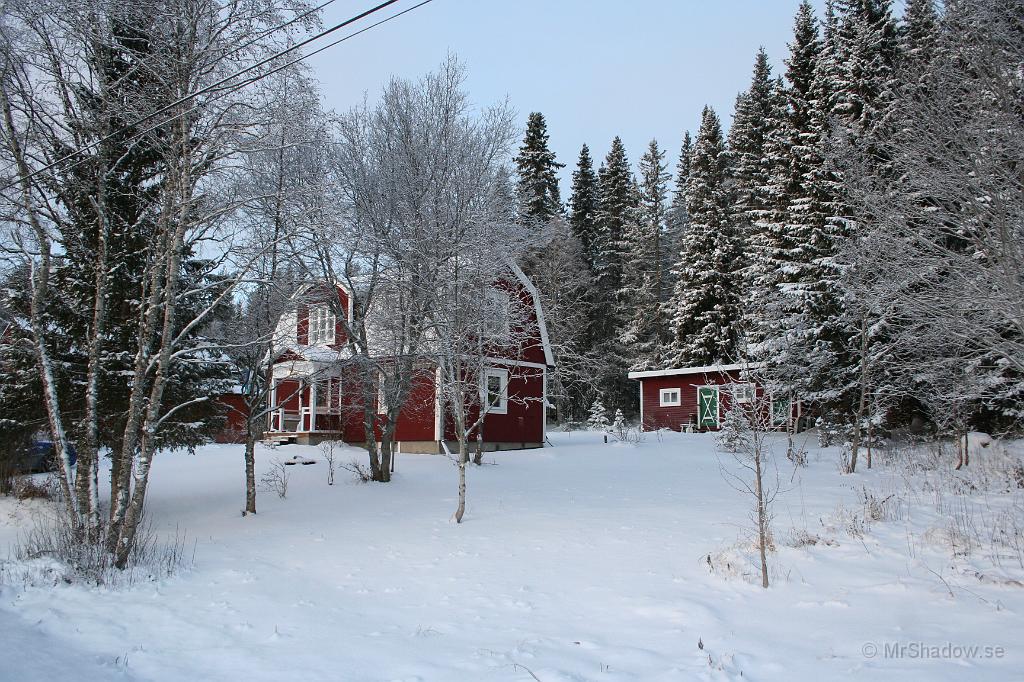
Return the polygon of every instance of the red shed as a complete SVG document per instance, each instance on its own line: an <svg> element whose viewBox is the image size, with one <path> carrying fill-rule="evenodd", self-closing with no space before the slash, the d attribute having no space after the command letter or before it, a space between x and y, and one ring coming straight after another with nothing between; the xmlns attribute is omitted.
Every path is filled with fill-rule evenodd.
<svg viewBox="0 0 1024 682"><path fill-rule="evenodd" d="M698 430L718 430L725 412L734 401L745 402L763 394L763 388L754 381L743 376L746 370L756 369L759 365L749 364L731 364L659 370L629 372L629 378L638 380L640 384L640 416L642 429L648 431L665 428L679 431L687 429ZM785 424L787 413L792 414L788 398L772 402L772 418L780 427Z"/></svg>

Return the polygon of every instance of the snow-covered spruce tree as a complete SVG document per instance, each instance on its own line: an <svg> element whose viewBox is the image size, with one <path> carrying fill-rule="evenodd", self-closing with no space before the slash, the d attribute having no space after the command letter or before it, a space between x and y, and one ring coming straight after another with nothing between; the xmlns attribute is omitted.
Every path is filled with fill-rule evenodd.
<svg viewBox="0 0 1024 682"><path fill-rule="evenodd" d="M939 37L939 17L933 0L908 0L899 29L899 70L898 77L904 84L919 83L921 76L936 55Z"/></svg>
<svg viewBox="0 0 1024 682"><path fill-rule="evenodd" d="M858 295L875 296L891 280L903 284L897 296L889 296L896 308L890 337L907 379L905 386L924 402L932 419L951 431L1008 424L1019 418L1024 387L1024 335L1020 270L1024 198L1017 160L1024 154L1024 135L1019 108L1021 85L1019 66L1024 47L1019 30L1021 10L996 2L950 4L942 21L933 58L909 78L902 95L898 133L890 142L899 182L896 188L856 153L847 171L857 209L870 217L871 239L878 244L872 258L861 260L862 275L853 290Z"/></svg>
<svg viewBox="0 0 1024 682"><path fill-rule="evenodd" d="M744 285L744 328L747 334L747 342L756 346L765 336L762 328L769 303L775 295L777 281L783 269L780 261L784 258L786 193L789 188L788 153L793 142L781 84L772 78L767 55L761 48L755 60L751 85L738 99L728 144L732 220L740 234L744 247L743 279Z"/></svg>
<svg viewBox="0 0 1024 682"><path fill-rule="evenodd" d="M569 204L569 224L573 233L579 241L584 255L584 259L592 274L596 274L599 241L598 234L599 187L588 145L584 144L580 152L576 168L572 175L572 193Z"/></svg>
<svg viewBox="0 0 1024 682"><path fill-rule="evenodd" d="M845 0L840 3L834 32L826 19L826 38L821 57L823 73L833 79L831 83L820 83L833 92L832 127L822 170L828 174L841 166L829 159L833 149L847 147L873 166L871 173L893 177L892 156L887 140L891 133L896 91L897 35L888 0ZM861 385L860 357L863 351L863 328L880 329L881 319L863 320L846 309L843 293L843 268L837 256L847 240L856 239L866 218L852 210L846 191L847 184L833 183L829 190L833 200L816 264L822 276L816 285L817 294L811 308L810 323L816 342L813 348L805 350L813 359L807 375L812 385L811 399L819 404L824 420L849 429L856 414Z"/></svg>
<svg viewBox="0 0 1024 682"><path fill-rule="evenodd" d="M659 149L656 141L652 140L640 162L640 200L635 219L628 224L626 239L629 245L626 254L623 290L619 298L623 303L629 316L621 336L631 369L638 370L650 369L662 364L662 355L669 335L662 317L664 303L668 295L667 274L669 269L665 227L667 182L669 178L664 161L664 152Z"/></svg>
<svg viewBox="0 0 1024 682"><path fill-rule="evenodd" d="M844 385L850 398L855 378L850 344L854 336L853 327L845 317L838 251L848 233L842 178L828 159L837 121L838 89L843 79L839 43L839 19L828 4L821 41L817 40L812 11L804 4L797 12L787 74L792 124L797 143L792 146L789 163L794 179L788 203L788 223L785 229L790 249L783 257L788 263L784 279L780 282L779 295L765 317L758 357L770 363L765 372L776 390L790 392L819 407L828 420L843 422L845 412L841 399Z"/></svg>
<svg viewBox="0 0 1024 682"><path fill-rule="evenodd" d="M616 409L611 427L611 431L617 435L620 440L625 440L627 435L628 424L621 409Z"/></svg>
<svg viewBox="0 0 1024 682"><path fill-rule="evenodd" d="M588 427L592 430L607 431L609 424L607 414L607 410L604 405L602 398L599 394L594 400L590 407L587 422Z"/></svg>
<svg viewBox="0 0 1024 682"><path fill-rule="evenodd" d="M676 267L677 282L671 303L673 336L671 363L675 366L708 365L735 359L737 352L742 280L736 265L740 257L740 244L729 215L725 168L724 142L719 118L710 107L705 107L694 148L686 191L690 224L682 239Z"/></svg>
<svg viewBox="0 0 1024 682"><path fill-rule="evenodd" d="M686 205L686 186L689 173L693 144L689 130L684 135L676 167L672 198L671 203L666 214L666 248L670 261L674 259L679 249L680 240L687 228L689 221ZM674 262L670 262L666 274L666 302L670 297L675 284L673 268Z"/></svg>
<svg viewBox="0 0 1024 682"><path fill-rule="evenodd" d="M534 112L529 115L525 136L515 159L515 165L517 173L516 194L518 205L518 213L521 220L531 221L538 230L555 217L561 215L563 211L557 173L564 165L556 161L555 155L549 148L547 126L543 115L539 112Z"/></svg>
<svg viewBox="0 0 1024 682"><path fill-rule="evenodd" d="M598 384L613 406L621 407L631 412L635 410L634 388L626 377L629 361L620 335L625 323L628 303L624 298L625 270L629 244L626 236L637 216L639 193L629 165L625 148L620 138L615 137L598 176L599 193L598 224L594 293L594 324L591 330L595 352L604 362L599 372Z"/></svg>
<svg viewBox="0 0 1024 682"><path fill-rule="evenodd" d="M745 241L750 239L755 229L755 224L762 219L770 201L765 192L769 182L769 161L764 149L777 116L778 101L776 83L772 77L767 54L762 47L756 55L750 87L737 98L732 125L729 132L727 144L728 171L732 194L730 206L735 226Z"/></svg>

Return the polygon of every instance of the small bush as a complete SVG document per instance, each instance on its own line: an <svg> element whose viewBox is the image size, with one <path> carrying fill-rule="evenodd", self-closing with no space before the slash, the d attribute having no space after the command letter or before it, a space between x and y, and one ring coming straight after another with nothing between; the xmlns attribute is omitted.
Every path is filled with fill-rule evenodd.
<svg viewBox="0 0 1024 682"><path fill-rule="evenodd" d="M352 473L354 478L359 482L364 483L370 482L372 479L372 474L369 468L353 458L348 464L341 465L342 468Z"/></svg>
<svg viewBox="0 0 1024 682"><path fill-rule="evenodd" d="M287 496L290 474L284 462L276 458L270 462L270 468L265 472L261 478L261 486L264 490L276 493L281 499L285 499Z"/></svg>
<svg viewBox="0 0 1024 682"><path fill-rule="evenodd" d="M183 565L186 535L176 530L173 540L167 543L160 541L149 522L142 518L126 569L118 569L114 564L114 556L105 547L102 528L97 532L95 540L84 537L82 531L69 522L65 514L51 511L35 518L30 528L23 532L13 549L14 562L7 562L3 575L6 581L33 585L82 582L95 585L130 585L140 579L152 580L172 575Z"/></svg>
<svg viewBox="0 0 1024 682"><path fill-rule="evenodd" d="M38 482L30 477L24 477L14 481L12 489L12 493L18 500L35 499L51 499L55 497L54 492L54 482L51 478L42 482Z"/></svg>

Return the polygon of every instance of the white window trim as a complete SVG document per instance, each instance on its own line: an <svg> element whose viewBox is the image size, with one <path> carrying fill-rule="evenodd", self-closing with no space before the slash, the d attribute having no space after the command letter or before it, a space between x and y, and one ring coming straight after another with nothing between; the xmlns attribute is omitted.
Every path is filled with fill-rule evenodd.
<svg viewBox="0 0 1024 682"><path fill-rule="evenodd" d="M508 408L508 383L509 375L508 370L497 368L488 368L484 371L484 375L481 387L481 401L488 414L507 414ZM491 406L488 403L489 394L488 389L488 382L490 377L499 377L501 384L501 392L500 399L497 405Z"/></svg>
<svg viewBox="0 0 1024 682"><path fill-rule="evenodd" d="M309 345L330 345L335 343L336 317L328 305L312 305L308 310L307 333Z"/></svg>
<svg viewBox="0 0 1024 682"><path fill-rule="evenodd" d="M756 386L752 383L737 383L732 385L731 390L731 395L734 401L738 404L750 404L756 397Z"/></svg>
<svg viewBox="0 0 1024 682"><path fill-rule="evenodd" d="M680 386L675 388L665 388L659 389L659 399L660 407L664 407L681 406L682 390ZM670 393L675 391L676 397L675 401L666 400L666 393Z"/></svg>

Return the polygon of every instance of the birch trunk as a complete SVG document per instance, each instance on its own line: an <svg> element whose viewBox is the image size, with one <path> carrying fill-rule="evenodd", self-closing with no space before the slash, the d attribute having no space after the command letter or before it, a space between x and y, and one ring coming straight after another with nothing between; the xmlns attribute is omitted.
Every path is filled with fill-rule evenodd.
<svg viewBox="0 0 1024 682"><path fill-rule="evenodd" d="M250 426L247 430L244 457L245 462L246 484L246 490L245 515L252 514L256 514L256 493L255 470L255 434Z"/></svg>
<svg viewBox="0 0 1024 682"><path fill-rule="evenodd" d="M755 493L757 508L757 514L762 584L763 589L769 587L767 562L768 526L767 512L762 481L762 458L760 442L755 445L756 450L754 455L755 473Z"/></svg>
<svg viewBox="0 0 1024 682"><path fill-rule="evenodd" d="M868 354L868 338L867 321L865 317L861 322L860 339L859 397L858 409L855 416L851 446L851 454L849 466L849 472L855 474L861 438L861 426L867 408L868 376L869 361Z"/></svg>
<svg viewBox="0 0 1024 682"><path fill-rule="evenodd" d="M29 179L31 172L25 157L14 122L9 96L6 88L0 88L7 142L16 166L21 196L26 214L39 247L38 264L30 258L31 272L30 324L32 329L36 358L41 380L48 423L61 470L59 478L68 518L78 529L82 526L76 499L72 492L71 484L73 473L62 413L58 399L51 359L46 344L46 337L43 316L48 295L51 250L50 241L32 203L32 191Z"/></svg>

